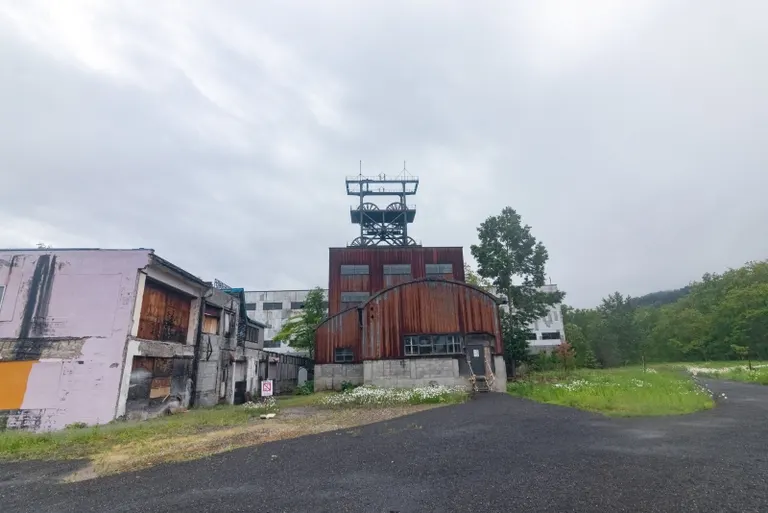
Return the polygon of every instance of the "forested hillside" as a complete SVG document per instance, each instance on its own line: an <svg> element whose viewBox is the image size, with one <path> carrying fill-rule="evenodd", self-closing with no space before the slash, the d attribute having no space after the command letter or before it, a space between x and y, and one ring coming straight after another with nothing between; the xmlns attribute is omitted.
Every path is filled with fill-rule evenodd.
<svg viewBox="0 0 768 513"><path fill-rule="evenodd" d="M564 307L566 338L576 349L577 363L584 364L585 357L592 351L601 366L612 366L640 362L644 356L647 361L684 361L736 359L748 351L751 358L768 359L768 261L750 262L743 267L720 274L705 274L701 280L681 289L650 294L641 298L632 298L616 292L603 299L601 305L594 309L575 309Z"/></svg>

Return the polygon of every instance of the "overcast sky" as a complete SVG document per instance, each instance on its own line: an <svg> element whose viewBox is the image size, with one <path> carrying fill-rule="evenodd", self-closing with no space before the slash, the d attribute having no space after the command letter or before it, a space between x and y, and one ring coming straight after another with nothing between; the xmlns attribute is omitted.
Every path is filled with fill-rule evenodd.
<svg viewBox="0 0 768 513"><path fill-rule="evenodd" d="M197 275L250 289L302 288L326 284L328 246L344 246L355 237L343 178L357 173L362 158L364 174L399 173L404 165L422 180L412 234L425 245L464 245L466 259L479 223L508 205L516 209L550 251L548 273L575 306L592 306L614 289L635 295L684 285L707 271L715 272L768 256L768 2L721 0L473 2L459 1L284 1L198 2L6 0L0 4L0 247L28 247L42 241L58 247L146 247Z"/></svg>

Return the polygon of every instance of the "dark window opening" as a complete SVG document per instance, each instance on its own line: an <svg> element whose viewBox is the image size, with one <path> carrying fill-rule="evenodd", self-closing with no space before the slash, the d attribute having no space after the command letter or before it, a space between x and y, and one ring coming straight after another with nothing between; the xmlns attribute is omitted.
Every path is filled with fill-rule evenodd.
<svg viewBox="0 0 768 513"><path fill-rule="evenodd" d="M371 295L367 292L341 292L341 305L342 311L359 305L368 299Z"/></svg>
<svg viewBox="0 0 768 513"><path fill-rule="evenodd" d="M258 342L258 328L254 327L247 327L246 330L246 341L251 342Z"/></svg>
<svg viewBox="0 0 768 513"><path fill-rule="evenodd" d="M264 348L279 348L282 344L278 341L270 340L265 340L264 343Z"/></svg>
<svg viewBox="0 0 768 513"><path fill-rule="evenodd" d="M334 359L335 363L348 363L354 361L354 351L350 348L336 348L334 352Z"/></svg>
<svg viewBox="0 0 768 513"><path fill-rule="evenodd" d="M252 302L250 303L246 302L245 305L246 310L256 310L257 306L257 304Z"/></svg>
<svg viewBox="0 0 768 513"><path fill-rule="evenodd" d="M542 333L542 340L560 340L561 338L559 330L554 332L546 332Z"/></svg>
<svg viewBox="0 0 768 513"><path fill-rule="evenodd" d="M435 275L453 274L453 264L426 264L426 276Z"/></svg>
<svg viewBox="0 0 768 513"><path fill-rule="evenodd" d="M392 265L383 265L383 275L411 275L411 264L396 264Z"/></svg>
<svg viewBox="0 0 768 513"><path fill-rule="evenodd" d="M404 340L404 354L407 356L430 355L438 355L459 354L463 352L463 341L461 335L438 335L426 334L424 335L414 335L406 336Z"/></svg>
<svg viewBox="0 0 768 513"><path fill-rule="evenodd" d="M299 310L304 308L305 304L304 302L291 302L291 310Z"/></svg>
<svg viewBox="0 0 768 513"><path fill-rule="evenodd" d="M283 305L282 302L264 302L263 305L263 309L264 311L271 310L281 310Z"/></svg>
<svg viewBox="0 0 768 513"><path fill-rule="evenodd" d="M340 273L342 276L355 275L369 275L369 265L340 265Z"/></svg>
<svg viewBox="0 0 768 513"><path fill-rule="evenodd" d="M537 337L535 332L529 331L525 333L525 340L529 341L530 340L537 340Z"/></svg>

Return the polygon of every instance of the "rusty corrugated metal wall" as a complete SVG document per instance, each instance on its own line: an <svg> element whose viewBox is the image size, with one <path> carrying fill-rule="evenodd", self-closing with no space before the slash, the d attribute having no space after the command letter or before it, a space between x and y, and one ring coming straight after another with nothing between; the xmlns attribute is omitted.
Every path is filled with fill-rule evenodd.
<svg viewBox="0 0 768 513"><path fill-rule="evenodd" d="M426 274L426 264L451 264L454 272L450 276L454 281L465 282L464 269L463 248L459 247L370 247L366 248L330 248L329 261L329 314L334 315L342 310L341 292L367 292L373 295L391 285L414 279L424 278ZM341 265L369 265L369 275L341 276ZM411 264L411 275L384 275L384 265Z"/></svg>
<svg viewBox="0 0 768 513"><path fill-rule="evenodd" d="M320 364L334 363L334 349L339 348L352 348L354 356L353 364L362 362L360 319L359 321L359 309L354 308L330 317L318 327L315 334L316 338L315 363Z"/></svg>
<svg viewBox="0 0 768 513"><path fill-rule="evenodd" d="M502 343L498 307L493 297L477 289L462 283L436 280L420 280L401 285L385 291L365 304L363 314L362 355L364 360L398 358L404 358L403 336L414 334L459 334L487 333L495 338L494 354L502 354Z"/></svg>

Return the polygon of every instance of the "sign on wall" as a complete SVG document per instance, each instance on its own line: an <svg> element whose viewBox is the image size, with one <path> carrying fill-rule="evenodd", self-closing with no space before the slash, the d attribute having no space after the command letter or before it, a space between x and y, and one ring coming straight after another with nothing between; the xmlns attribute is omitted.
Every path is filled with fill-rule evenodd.
<svg viewBox="0 0 768 513"><path fill-rule="evenodd" d="M268 397L273 395L273 380L263 380L261 383L261 396L264 397Z"/></svg>

